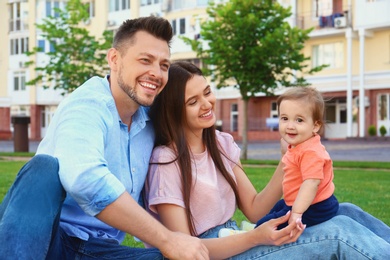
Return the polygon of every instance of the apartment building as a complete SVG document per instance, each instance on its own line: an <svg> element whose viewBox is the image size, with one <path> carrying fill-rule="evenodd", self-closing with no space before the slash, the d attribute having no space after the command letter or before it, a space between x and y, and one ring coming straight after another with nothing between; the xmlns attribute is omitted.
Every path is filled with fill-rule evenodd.
<svg viewBox="0 0 390 260"><path fill-rule="evenodd" d="M390 135L390 15L390 1L379 0L279 0L284 6L291 6L293 14L288 22L301 28L314 28L304 50L306 56L311 56L311 66L327 63L329 67L318 73L307 78L312 85L320 90L330 100L327 105L326 114L327 125L323 137L330 138L367 137L367 127L374 124L378 129L383 125ZM4 79L0 89L0 139L11 139L13 130L12 117L25 116L30 118L29 131L29 138L38 140L43 137L58 104L64 97L57 91L36 86L26 86L25 82L35 77L35 69L23 67L27 58L24 51L37 45L49 51L50 46L42 37L34 25L49 15L53 15L53 7L64 8L66 1L56 0L0 0L0 21L8 26L0 27L0 76ZM202 62L196 58L196 54L177 36L199 37L201 20L207 19L206 8L209 0L86 0L90 5L90 19L84 24L93 34L100 35L104 29L115 30L126 19L152 15L162 16L168 19L172 24L175 34L172 44L172 60L189 60L202 67ZM249 102L249 114L248 141L259 140L280 139L274 125L266 124L277 116L276 97L266 97L260 93ZM238 91L232 87L215 90L217 98L216 112L218 121L222 130L231 133L239 141L242 136L242 102ZM44 64L47 60L43 52L33 57L38 64Z"/></svg>

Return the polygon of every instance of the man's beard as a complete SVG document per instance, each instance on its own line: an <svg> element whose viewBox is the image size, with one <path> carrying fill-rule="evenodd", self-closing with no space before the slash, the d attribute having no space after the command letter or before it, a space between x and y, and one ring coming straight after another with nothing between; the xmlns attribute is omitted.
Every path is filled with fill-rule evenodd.
<svg viewBox="0 0 390 260"><path fill-rule="evenodd" d="M154 101L149 102L140 100L135 89L135 87L131 87L130 85L125 83L123 80L121 70L119 71L118 80L118 84L121 89L135 102L139 105L142 106L150 106L153 102Z"/></svg>

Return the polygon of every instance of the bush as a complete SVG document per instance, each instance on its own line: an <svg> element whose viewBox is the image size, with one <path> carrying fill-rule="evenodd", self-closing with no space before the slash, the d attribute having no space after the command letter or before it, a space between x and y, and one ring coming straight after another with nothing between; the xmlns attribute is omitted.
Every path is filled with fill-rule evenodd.
<svg viewBox="0 0 390 260"><path fill-rule="evenodd" d="M385 136L387 134L387 130L385 126L382 125L379 130L381 136Z"/></svg>
<svg viewBox="0 0 390 260"><path fill-rule="evenodd" d="M377 130L375 125L370 125L368 128L368 134L371 136L376 136Z"/></svg>

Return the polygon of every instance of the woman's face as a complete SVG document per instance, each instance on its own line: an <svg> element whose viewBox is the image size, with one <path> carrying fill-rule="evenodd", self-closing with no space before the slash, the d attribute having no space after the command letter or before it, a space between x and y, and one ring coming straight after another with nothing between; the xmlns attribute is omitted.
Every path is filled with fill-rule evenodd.
<svg viewBox="0 0 390 260"><path fill-rule="evenodd" d="M187 126L186 124L185 129L186 134L190 133L198 135L202 133L203 129L208 128L214 125L216 120L214 112L214 108L216 100L214 95L211 90L211 88L206 79L203 76L196 75L187 82L185 93L185 105Z"/></svg>

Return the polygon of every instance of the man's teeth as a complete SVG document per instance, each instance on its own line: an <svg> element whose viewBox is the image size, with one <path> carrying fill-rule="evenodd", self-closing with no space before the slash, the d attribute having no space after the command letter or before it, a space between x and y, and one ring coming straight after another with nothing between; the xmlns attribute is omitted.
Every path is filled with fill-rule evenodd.
<svg viewBox="0 0 390 260"><path fill-rule="evenodd" d="M139 83L144 87L146 87L151 89L155 89L158 88L154 85L149 83Z"/></svg>

